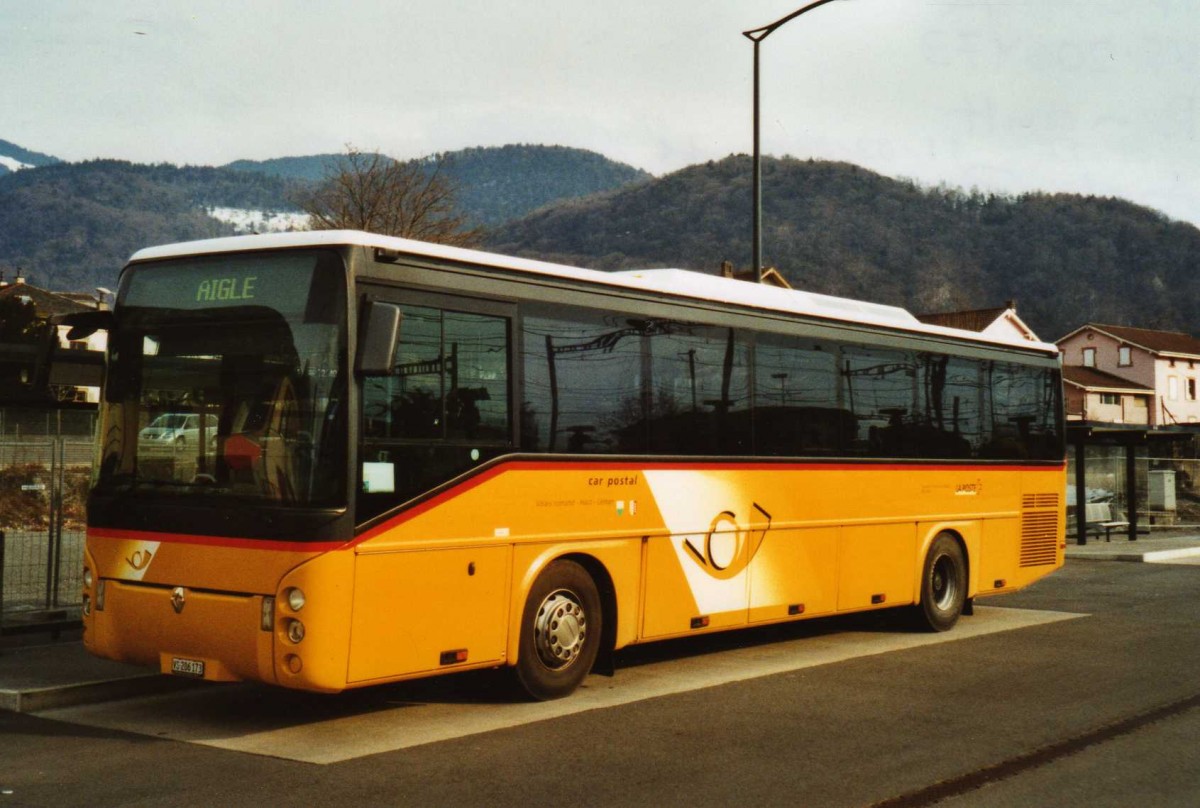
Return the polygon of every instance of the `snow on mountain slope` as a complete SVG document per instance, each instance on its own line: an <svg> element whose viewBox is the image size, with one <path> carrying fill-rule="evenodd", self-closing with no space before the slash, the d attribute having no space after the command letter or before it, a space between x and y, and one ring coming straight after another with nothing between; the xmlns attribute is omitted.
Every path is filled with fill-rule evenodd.
<svg viewBox="0 0 1200 808"><path fill-rule="evenodd" d="M282 232L307 229L309 220L308 214L292 211L273 212L227 207L209 207L204 210L210 216L220 221L231 224L240 233L255 233Z"/></svg>
<svg viewBox="0 0 1200 808"><path fill-rule="evenodd" d="M33 168L32 164L22 162L11 157L0 154L0 165L12 172L27 168Z"/></svg>

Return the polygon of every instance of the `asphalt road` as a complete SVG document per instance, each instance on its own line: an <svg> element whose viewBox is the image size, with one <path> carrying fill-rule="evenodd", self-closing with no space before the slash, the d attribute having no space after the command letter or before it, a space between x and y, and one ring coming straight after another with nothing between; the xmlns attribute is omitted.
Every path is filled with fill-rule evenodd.
<svg viewBox="0 0 1200 808"><path fill-rule="evenodd" d="M628 695L651 671L681 678L705 666L728 671L702 687L621 702L618 698L591 709L321 765L214 747L209 741L254 735L264 712L276 712L300 743L331 744L330 726L346 736L379 734L411 704L446 709L465 703L484 716L518 709L496 674L463 676L360 692L332 699L252 689L199 691L182 702L143 700L122 706L139 731L119 731L71 719L0 713L0 806L217 805L662 805L959 806L1192 806L1200 793L1200 641L1200 568L1194 565L1070 562L1062 572L1021 593L987 601L988 606L1089 615L931 644L893 643L871 653L746 679L727 660L772 653L782 645L879 643L881 633L903 637L904 630L876 616L812 622L788 629L745 632L629 650L620 656L616 678L591 677L587 690ZM171 718L156 729L148 715Z"/></svg>

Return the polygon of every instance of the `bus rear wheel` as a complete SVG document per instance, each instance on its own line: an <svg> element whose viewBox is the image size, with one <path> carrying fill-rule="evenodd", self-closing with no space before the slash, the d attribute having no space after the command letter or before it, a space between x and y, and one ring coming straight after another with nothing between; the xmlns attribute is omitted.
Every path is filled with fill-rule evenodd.
<svg viewBox="0 0 1200 808"><path fill-rule="evenodd" d="M602 609L596 585L586 569L574 561L561 559L551 563L536 579L528 595L522 615L516 675L521 687L536 700L548 700L566 696L575 690L591 670L596 658L601 638Z"/></svg>
<svg viewBox="0 0 1200 808"><path fill-rule="evenodd" d="M949 533L940 533L933 541L926 556L922 574L920 599L915 611L916 622L922 628L936 632L947 631L955 625L963 611L966 600L967 585L966 564L962 545Z"/></svg>

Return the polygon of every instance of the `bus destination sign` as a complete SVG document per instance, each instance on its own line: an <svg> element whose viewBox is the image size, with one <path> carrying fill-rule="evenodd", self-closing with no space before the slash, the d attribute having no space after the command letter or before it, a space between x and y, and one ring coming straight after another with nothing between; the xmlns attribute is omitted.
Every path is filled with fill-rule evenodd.
<svg viewBox="0 0 1200 808"><path fill-rule="evenodd" d="M205 279L199 282L194 301L201 302L210 302L244 300L249 300L255 298L255 288L256 276L240 276Z"/></svg>

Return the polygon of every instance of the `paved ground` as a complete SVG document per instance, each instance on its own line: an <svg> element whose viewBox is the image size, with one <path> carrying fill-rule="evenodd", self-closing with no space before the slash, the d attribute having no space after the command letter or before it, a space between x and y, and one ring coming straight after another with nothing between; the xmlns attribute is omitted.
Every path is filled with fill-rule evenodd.
<svg viewBox="0 0 1200 808"><path fill-rule="evenodd" d="M184 687L184 683L170 683L143 669L92 658L83 651L76 634L68 632L64 642L47 644L43 637L0 638L0 710L30 712L99 701L173 688ZM1131 542L1121 539L1108 542L1091 538L1086 546L1068 544L1067 559L1086 561L1125 561L1188 564L1200 564L1200 535L1167 535L1159 533Z"/></svg>
<svg viewBox="0 0 1200 808"><path fill-rule="evenodd" d="M338 805L523 805L567 802L580 805L929 805L946 798L949 805L1192 806L1200 789L1200 768L1193 748L1200 721L1199 573L1193 564L1092 564L1073 559L1058 574L1021 593L990 599L977 620L1050 612L1064 618L930 644L899 645L743 678L758 658L839 647L870 648L881 637L904 642L906 635L879 618L821 621L794 628L753 631L631 649L620 656L616 678L591 677L588 690L626 696L587 709L320 765L231 750L234 743L259 744L266 719L290 733L289 743L313 756L338 755L341 744L382 742L419 711L494 714L520 709L495 675L451 677L337 697L279 697L278 691L250 690L250 697L230 698L235 689L207 689L124 701L126 732L81 717L90 707L27 715L0 712L0 793L0 805L254 805L296 801ZM698 669L713 676L705 687L633 694L649 678L676 683Z"/></svg>
<svg viewBox="0 0 1200 808"><path fill-rule="evenodd" d="M1039 626L1083 616L1065 612L979 607L974 618L962 621L954 631L938 634L899 631L877 621L821 621L804 631L786 630L759 632L754 643L725 648L708 647L708 652L698 657L652 657L622 669L617 677L592 676L573 697L539 704L502 699L462 699L460 683L446 681L373 688L331 699L254 686L203 686L172 695L42 711L41 717L310 763L327 764L650 700L839 662Z"/></svg>

